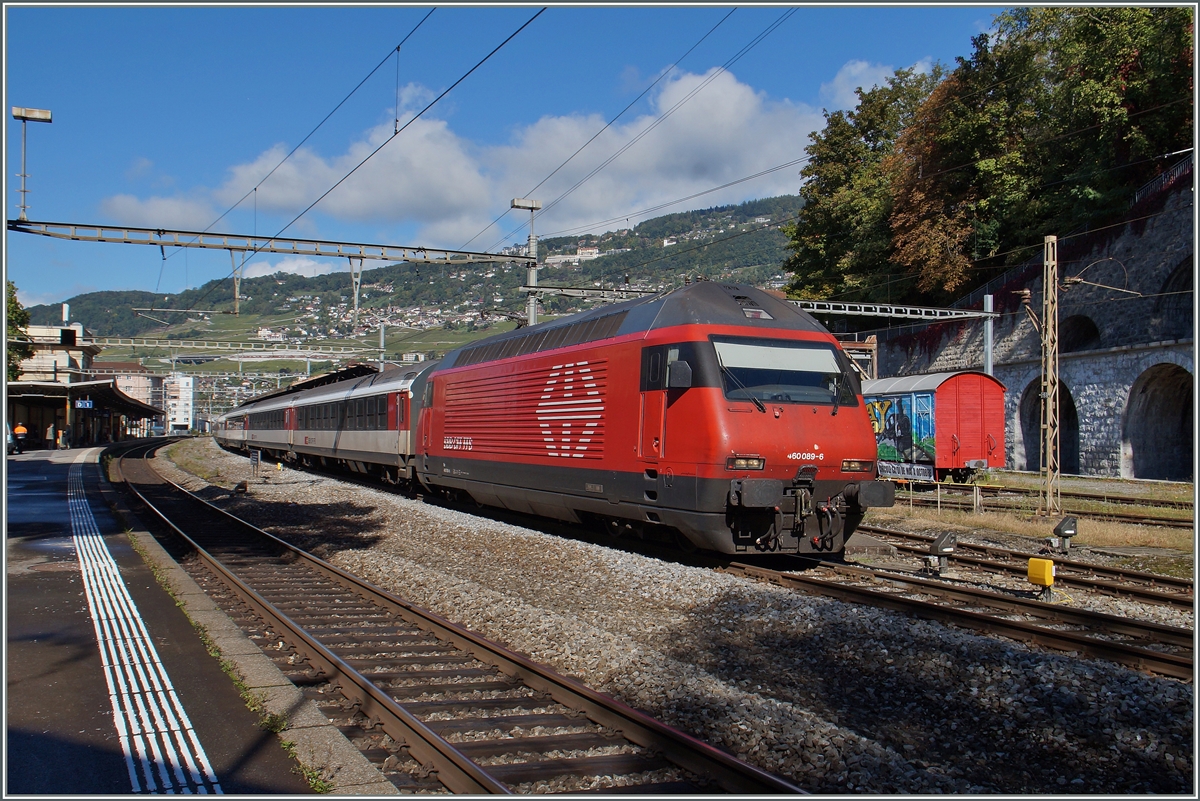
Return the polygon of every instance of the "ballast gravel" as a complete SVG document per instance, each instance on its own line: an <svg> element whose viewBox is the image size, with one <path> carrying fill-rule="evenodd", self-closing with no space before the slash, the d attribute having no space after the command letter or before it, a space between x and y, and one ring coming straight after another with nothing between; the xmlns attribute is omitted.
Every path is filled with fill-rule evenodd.
<svg viewBox="0 0 1200 801"><path fill-rule="evenodd" d="M1048 652L871 607L849 604L524 528L325 476L264 464L254 478L248 461L203 438L176 445L171 457L205 480L157 460L160 471L223 508L439 615L462 624L815 793L1195 793L1193 684L1145 674L1107 662ZM247 494L230 490L248 479Z"/></svg>

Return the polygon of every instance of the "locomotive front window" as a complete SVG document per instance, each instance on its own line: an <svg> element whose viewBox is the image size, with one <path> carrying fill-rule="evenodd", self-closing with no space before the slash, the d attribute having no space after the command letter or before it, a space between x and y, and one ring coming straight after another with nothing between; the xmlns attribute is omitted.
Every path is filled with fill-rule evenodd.
<svg viewBox="0 0 1200 801"><path fill-rule="evenodd" d="M839 405L857 406L854 383L841 365L833 348L823 343L787 342L776 340L739 340L714 338L713 342L721 372L725 396L730 399L762 402L784 402L818 404L833 404L836 393Z"/></svg>

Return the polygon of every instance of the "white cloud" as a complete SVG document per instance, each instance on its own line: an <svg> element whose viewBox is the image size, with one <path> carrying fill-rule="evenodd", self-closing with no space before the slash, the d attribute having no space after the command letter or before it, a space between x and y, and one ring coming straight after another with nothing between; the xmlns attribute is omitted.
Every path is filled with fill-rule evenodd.
<svg viewBox="0 0 1200 801"><path fill-rule="evenodd" d="M419 119L395 139L392 123L376 126L343 154L327 159L307 148L301 148L257 189L259 208L292 216L301 212L387 141L381 150L322 200L315 209L336 218L349 221L411 221L426 223L458 215L472 207L482 208L487 202L489 192L480 167L470 153L471 145L455 135L444 121ZM235 203L273 168L287 152L279 144L250 163L233 167L230 179L214 193L221 203Z"/></svg>
<svg viewBox="0 0 1200 801"><path fill-rule="evenodd" d="M153 167L153 162L145 157L137 157L126 171L125 178L131 181L139 180L148 175L151 171Z"/></svg>
<svg viewBox="0 0 1200 801"><path fill-rule="evenodd" d="M386 146L317 205L317 211L343 221L376 225L383 231L416 225L417 236L395 244L458 248L507 208L510 198L523 196L605 125L600 115L546 116L514 132L508 145L482 147L456 134L445 120L421 118L393 140L391 120L366 131L340 154L324 155L302 147L257 190L259 210L294 217L386 141ZM618 217L718 186L802 157L810 132L824 125L819 111L803 104L771 99L731 74L714 69L705 74L678 73L661 83L651 99L653 112L611 126L568 165L533 193L548 204L641 134L695 89L697 93L604 169L539 218L539 235ZM104 201L113 216L148 220L157 211L153 225L176 225L185 212L205 218L188 224L201 228L214 218L209 206L226 207L239 199L279 163L289 148L280 144L229 170L229 177L206 204L183 199L118 196ZM800 183L796 166L676 205L648 216L796 192ZM511 214L468 246L473 249L489 248L528 217ZM405 88L401 107L419 104L428 93L412 84ZM336 238L325 231L314 236ZM313 221L310 213L299 224Z"/></svg>
<svg viewBox="0 0 1200 801"><path fill-rule="evenodd" d="M822 100L830 110L840 110L851 109L857 106L858 99L854 89L861 88L866 91L883 84L887 78L894 74L895 68L887 65L873 64L860 60L851 60L842 66L832 81L821 85L819 92Z"/></svg>
<svg viewBox="0 0 1200 801"><path fill-rule="evenodd" d="M896 72L895 68L890 65L875 64L860 60L851 60L842 66L832 81L822 84L819 91L822 100L828 110L848 110L856 107L859 101L854 89L862 88L864 92L885 84L886 80ZM908 67L921 75L932 72L933 60L927 56Z"/></svg>
<svg viewBox="0 0 1200 801"><path fill-rule="evenodd" d="M126 193L105 198L100 205L101 213L121 224L137 227L158 227L185 230L201 230L213 220L215 213L209 200L181 196L169 197L152 197L142 200Z"/></svg>
<svg viewBox="0 0 1200 801"><path fill-rule="evenodd" d="M252 261L246 267L243 273L244 277L249 278L273 275L280 272L294 274L309 277L331 273L341 268L341 264L332 260L318 261L303 257L287 257L275 264L265 261Z"/></svg>
<svg viewBox="0 0 1200 801"><path fill-rule="evenodd" d="M614 125L536 193L539 199L554 199L649 127L706 81L712 80L609 165L539 219L540 232L548 233L615 217L709 189L802 157L809 133L824 123L817 111L801 104L771 100L728 72L717 74L715 68L704 75L684 73L667 80L653 99L654 113ZM543 118L520 133L513 145L487 153L486 162L495 165L496 182L520 194L531 182L530 177L547 175L604 124L599 117ZM749 198L795 193L799 187L798 167L781 170L748 183L736 185L657 212L653 215L736 202ZM489 232L486 247L500 235Z"/></svg>

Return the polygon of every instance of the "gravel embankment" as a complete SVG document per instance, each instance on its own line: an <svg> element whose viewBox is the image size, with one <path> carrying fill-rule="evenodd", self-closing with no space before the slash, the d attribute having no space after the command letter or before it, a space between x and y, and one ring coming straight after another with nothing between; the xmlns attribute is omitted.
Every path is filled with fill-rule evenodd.
<svg viewBox="0 0 1200 801"><path fill-rule="evenodd" d="M1149 676L1108 663L1050 653L873 608L852 605L550 535L308 473L266 466L245 497L227 490L251 475L247 458L223 452L207 437L180 446L175 458L212 482L188 475L185 486L250 521L432 611L486 635L816 793L1193 793L1193 691L1190 683Z"/></svg>

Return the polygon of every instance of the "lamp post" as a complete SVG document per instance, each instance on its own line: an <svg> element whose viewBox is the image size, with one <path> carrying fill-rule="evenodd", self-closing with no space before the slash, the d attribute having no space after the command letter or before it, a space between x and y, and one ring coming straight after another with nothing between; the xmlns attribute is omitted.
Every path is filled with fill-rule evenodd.
<svg viewBox="0 0 1200 801"><path fill-rule="evenodd" d="M534 219L536 211L542 208L542 203L537 200L522 198L516 198L511 201L511 209L529 209L531 214L529 241L529 254L531 258L527 276L527 287L537 287L537 243L534 231ZM537 324L537 291L531 290L528 295L527 308L527 324L531 326Z"/></svg>
<svg viewBox="0 0 1200 801"><path fill-rule="evenodd" d="M20 177L21 181L21 198L19 218L22 222L27 220L26 211L28 207L25 202L27 191L25 187L25 180L27 176L26 163L26 125L28 121L51 123L52 119L51 111L40 109L17 107L12 107L12 117L22 121L22 160Z"/></svg>

